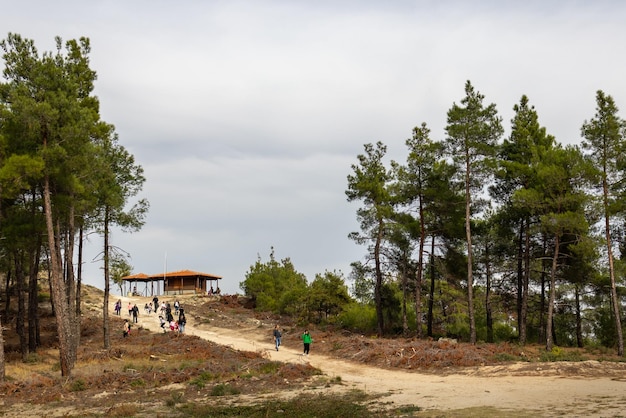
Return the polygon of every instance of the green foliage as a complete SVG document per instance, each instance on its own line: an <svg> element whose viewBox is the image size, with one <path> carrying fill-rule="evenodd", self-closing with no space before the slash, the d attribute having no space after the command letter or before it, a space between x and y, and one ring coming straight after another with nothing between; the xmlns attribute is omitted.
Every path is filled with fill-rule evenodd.
<svg viewBox="0 0 626 418"><path fill-rule="evenodd" d="M121 254L117 253L113 253L110 259L110 277L113 282L118 286L121 292L123 285L122 278L128 276L132 273L132 267L129 263L127 257Z"/></svg>
<svg viewBox="0 0 626 418"><path fill-rule="evenodd" d="M374 290L377 318L378 333L382 335L384 327L384 321L380 297L381 288L383 284L383 276L382 265L386 259L385 253L381 250L385 243L385 235L388 230L388 225L394 216L394 210L393 206L396 200L389 183L392 179L392 171L386 168L383 160L388 148L380 141L374 144L364 144L365 153L357 156L358 164L352 164L353 173L348 176L348 188L345 193L349 201L361 201L364 206L356 210L361 231L352 232L347 236L358 244L367 246L369 253L367 257L373 261Z"/></svg>
<svg viewBox="0 0 626 418"><path fill-rule="evenodd" d="M512 341L517 335L517 331L511 325L502 322L498 322L493 325L494 342L503 342Z"/></svg>
<svg viewBox="0 0 626 418"><path fill-rule="evenodd" d="M353 285L350 291L358 303L365 304L374 303L374 285L375 281L373 278L373 272L370 267L360 262L355 262L351 263L352 269L349 278Z"/></svg>
<svg viewBox="0 0 626 418"><path fill-rule="evenodd" d="M209 381L215 380L218 376L213 373L206 371L204 372L203 372L195 378L190 381L189 384L195 386L199 388L204 388Z"/></svg>
<svg viewBox="0 0 626 418"><path fill-rule="evenodd" d="M583 361L584 359L580 351L576 350L565 350L558 346L553 346L551 350L542 352L540 357L540 361L546 362L567 361Z"/></svg>
<svg viewBox="0 0 626 418"><path fill-rule="evenodd" d="M173 407L178 404L183 403L185 402L184 395L184 393L180 392L173 392L169 398L167 398L165 402L167 406L172 407Z"/></svg>
<svg viewBox="0 0 626 418"><path fill-rule="evenodd" d="M280 417L317 418L352 417L357 416L363 418L377 417L381 416L381 411L370 411L366 405L368 398L366 394L360 391L353 390L344 394L320 394L316 395L306 394L301 394L292 398L283 400L273 399L260 404L250 405L231 405L225 406L203 403L186 403L178 408L185 416L194 417L242 417L257 418Z"/></svg>
<svg viewBox="0 0 626 418"><path fill-rule="evenodd" d="M74 240L87 230L101 230L105 236L104 261L108 263L107 250L112 247L108 241L107 229L109 225L118 225L125 229L138 229L149 206L144 199L131 206L128 199L136 195L144 183L143 170L117 141L113 126L100 120L98 98L93 94L96 72L90 68L91 41L85 37L64 42L57 36L55 50L40 54L33 41L10 32L1 42L4 82L0 83L0 195L3 200L2 211L2 234L15 254L23 254L24 260L15 261L26 266L45 266L49 269L51 294L54 300L59 340L63 342L59 347L62 374L69 375L76 359L78 334L73 330L76 300L62 301L63 295L72 295L75 282L69 279L70 260L54 255L72 253L68 246L81 245ZM47 262L34 262L43 254L50 254ZM108 291L107 264L105 266L105 287ZM125 211L127 204L132 209Z"/></svg>
<svg viewBox="0 0 626 418"><path fill-rule="evenodd" d="M236 395L242 392L237 388L231 385L221 383L216 385L211 389L210 395L213 396L217 396Z"/></svg>
<svg viewBox="0 0 626 418"><path fill-rule="evenodd" d="M381 306L385 322L385 330L393 332L400 331L402 330L401 305L402 297L402 293L396 282L385 282L381 288Z"/></svg>
<svg viewBox="0 0 626 418"><path fill-rule="evenodd" d="M324 275L318 274L310 285L308 295L308 301L309 309L315 313L317 321L329 320L329 317L335 317L341 312L344 307L352 301L345 284L341 273L325 271Z"/></svg>
<svg viewBox="0 0 626 418"><path fill-rule="evenodd" d="M615 321L613 315L613 311L608 300L604 303L596 305L596 307L593 312L593 319L592 326L593 332L599 342L606 347L615 347L617 344Z"/></svg>
<svg viewBox="0 0 626 418"><path fill-rule="evenodd" d="M358 332L367 333L374 331L377 327L375 306L371 305L365 305L353 302L346 306L339 315L337 322L339 324L344 328Z"/></svg>
<svg viewBox="0 0 626 418"><path fill-rule="evenodd" d="M146 386L146 382L144 379L140 378L139 378L131 381L130 384L131 387L136 388L144 387Z"/></svg>
<svg viewBox="0 0 626 418"><path fill-rule="evenodd" d="M263 363L262 363L259 368L259 372L263 374L276 374L280 369L282 365L282 363L275 361L271 361Z"/></svg>
<svg viewBox="0 0 626 418"><path fill-rule="evenodd" d="M240 287L246 296L252 298L258 310L284 313L288 310L292 310L301 303L301 295L306 292L307 284L306 277L302 274L297 272L289 258L284 259L279 263L274 256L274 249L272 248L270 255L270 259L267 263L263 263L260 258L257 261L246 274L245 280L240 283Z"/></svg>
<svg viewBox="0 0 626 418"><path fill-rule="evenodd" d="M86 390L88 388L86 383L84 380L80 379L75 379L77 380L72 381L70 388L71 392L77 392Z"/></svg>

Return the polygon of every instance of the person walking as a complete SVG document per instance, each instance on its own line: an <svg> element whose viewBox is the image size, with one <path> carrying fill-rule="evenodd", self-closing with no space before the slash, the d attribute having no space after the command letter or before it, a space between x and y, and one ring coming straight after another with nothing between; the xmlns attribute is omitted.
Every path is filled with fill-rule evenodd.
<svg viewBox="0 0 626 418"><path fill-rule="evenodd" d="M129 335L131 326L127 318L124 320L123 329L123 337L125 338Z"/></svg>
<svg viewBox="0 0 626 418"><path fill-rule="evenodd" d="M138 319L139 309L136 304L135 304L132 309L132 313L133 321L134 323L138 323Z"/></svg>
<svg viewBox="0 0 626 418"><path fill-rule="evenodd" d="M282 333L279 329L279 327L277 323L273 331L273 335L275 344L276 351L279 351L279 348L281 344Z"/></svg>
<svg viewBox="0 0 626 418"><path fill-rule="evenodd" d="M186 318L184 314L185 313L180 313L178 321L179 333L184 333L186 322Z"/></svg>
<svg viewBox="0 0 626 418"><path fill-rule="evenodd" d="M120 315L122 307L122 303L121 300L118 300L115 305L115 309L116 315Z"/></svg>
<svg viewBox="0 0 626 418"><path fill-rule="evenodd" d="M304 348L304 355L308 356L309 355L310 345L312 341L311 335L310 335L308 330L305 329L304 333L303 333L302 337Z"/></svg>

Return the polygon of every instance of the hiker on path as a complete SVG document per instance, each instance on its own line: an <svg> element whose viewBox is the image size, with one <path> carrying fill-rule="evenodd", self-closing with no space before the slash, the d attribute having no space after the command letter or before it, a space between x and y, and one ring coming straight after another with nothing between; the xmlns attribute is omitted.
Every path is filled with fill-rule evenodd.
<svg viewBox="0 0 626 418"><path fill-rule="evenodd" d="M138 317L139 309L136 304L135 304L132 309L132 313L133 321L134 323L138 323Z"/></svg>
<svg viewBox="0 0 626 418"><path fill-rule="evenodd" d="M279 351L279 347L281 344L282 333L281 332L279 329L278 324L276 324L274 330L273 329L273 334L275 345L276 351Z"/></svg>
<svg viewBox="0 0 626 418"><path fill-rule="evenodd" d="M123 337L126 338L130 333L130 331L131 327L129 322L128 319L126 319L124 320L123 329Z"/></svg>
<svg viewBox="0 0 626 418"><path fill-rule="evenodd" d="M154 307L155 314L157 312L158 308L158 302L159 300L157 296L154 296L154 298L152 300Z"/></svg>
<svg viewBox="0 0 626 418"><path fill-rule="evenodd" d="M182 333L184 332L186 323L186 318L184 314L185 313L180 313L178 321L179 332Z"/></svg>
<svg viewBox="0 0 626 418"><path fill-rule="evenodd" d="M121 312L122 306L122 304L121 300L118 300L115 305L115 314L119 316Z"/></svg>
<svg viewBox="0 0 626 418"><path fill-rule="evenodd" d="M303 343L304 347L304 355L308 356L309 354L310 345L312 341L311 335L310 335L308 330L305 330L302 336Z"/></svg>

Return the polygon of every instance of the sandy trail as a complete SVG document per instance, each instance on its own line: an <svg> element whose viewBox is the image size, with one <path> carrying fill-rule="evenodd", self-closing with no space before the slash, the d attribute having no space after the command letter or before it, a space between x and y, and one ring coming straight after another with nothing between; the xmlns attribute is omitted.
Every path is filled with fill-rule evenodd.
<svg viewBox="0 0 626 418"><path fill-rule="evenodd" d="M330 377L339 376L344 385L371 393L380 393L385 395L380 401L397 405L414 405L427 410L451 410L489 406L504 410L526 411L536 416L610 417L626 415L626 376L618 379L613 377L583 378L568 376L508 376L500 371L497 376L486 377L463 374L441 375L382 369L348 362L315 354L313 343L310 357L304 357L299 350L283 347L276 352L268 329L266 338L250 330L209 327L205 325L195 326L188 313L188 321L185 332L238 350L263 352L273 360L288 362L308 362ZM159 326L158 315L140 315L140 325L154 332L162 332ZM138 306L144 306L144 299L137 298ZM123 298L124 303L136 300L132 298Z"/></svg>

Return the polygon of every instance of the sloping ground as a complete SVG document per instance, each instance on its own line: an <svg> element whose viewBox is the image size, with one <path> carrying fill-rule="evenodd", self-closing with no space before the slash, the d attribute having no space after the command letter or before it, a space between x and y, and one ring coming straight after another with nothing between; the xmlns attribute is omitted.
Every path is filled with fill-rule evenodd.
<svg viewBox="0 0 626 418"><path fill-rule="evenodd" d="M360 363L383 368L398 369L423 373L487 375L491 373L513 375L554 375L626 377L626 361L608 350L588 350L573 348L560 348L553 362L546 362L545 347L536 345L521 347L508 343L490 344L480 343L476 344L460 343L450 339L433 340L410 338L377 338L327 326L321 329L308 325L313 337L312 353L319 354L356 363ZM283 345L295 348L302 347L300 336L304 327L296 326L289 318L263 313L256 313L244 308L245 298L229 296L217 299L190 297L185 301L187 317L193 318L195 325L237 330L241 333L248 333L258 341L271 340L272 329L276 323L284 330ZM574 359L578 361L559 361L559 356L563 359Z"/></svg>
<svg viewBox="0 0 626 418"><path fill-rule="evenodd" d="M626 412L626 363L593 360L562 362L537 362L543 350L537 347L525 347L523 351L511 345L484 345L456 344L449 340L438 342L407 339L377 339L337 332L312 330L314 341L310 356L304 358L300 339L301 327L294 327L287 318L277 318L262 313L251 317L230 301L224 306L216 301L197 304L198 300L188 300L185 311L194 318L190 333L239 349L261 352L276 360L298 364L307 363L322 370L327 376L340 377L343 386L359 389L380 397L380 404L397 407L416 405L439 416L485 416L608 416L624 416ZM271 332L276 322L285 330L283 346L278 353L273 348ZM574 359L576 351L563 350ZM425 364L424 368L407 366L407 364ZM413 356L409 363L405 357ZM447 411L443 415L435 411Z"/></svg>
<svg viewBox="0 0 626 418"><path fill-rule="evenodd" d="M253 312L243 306L245 300L234 296L215 298L188 296L180 298L188 318L187 331L184 335L161 332L156 315L140 313L139 322L127 339L121 337L121 321L128 317L124 311L121 317L113 316L112 349L102 350L100 295L95 291L86 300L82 342L78 363L72 379L61 379L58 367L58 354L54 349L54 319L49 317L42 327L46 331L44 339L50 347L32 355L30 363L22 364L14 351L8 354L7 382L0 386L0 416L84 416L104 414L114 416L172 415L172 406L182 399L200 403L214 402L255 403L262 399L293 396L303 390L320 393L358 389L383 398L377 407L411 405L434 411L449 411L488 406L499 408L492 416L501 416L503 407L516 410L519 416L564 416L618 416L626 414L626 364L606 361L554 362L536 362L542 351L539 347L525 347L523 352L513 345L481 345L457 344L451 341L429 341L406 338L382 339L326 329L312 329L313 341L310 357L301 356L301 330L287 318ZM277 322L284 331L283 347L277 353L273 347L271 331ZM7 333L9 352L17 347L15 335ZM148 298L133 298L139 307L143 307Z"/></svg>

